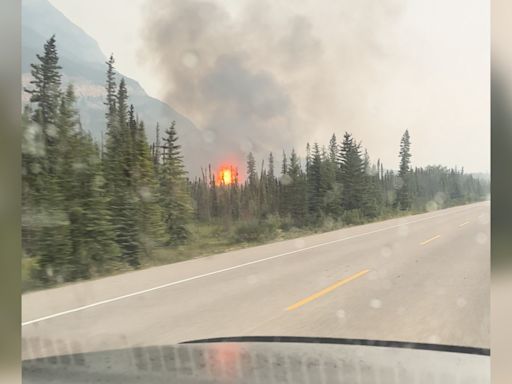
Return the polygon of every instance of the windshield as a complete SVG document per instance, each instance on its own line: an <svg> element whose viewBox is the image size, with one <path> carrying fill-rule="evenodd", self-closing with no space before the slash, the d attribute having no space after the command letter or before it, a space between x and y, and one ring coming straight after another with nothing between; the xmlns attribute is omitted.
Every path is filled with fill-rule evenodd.
<svg viewBox="0 0 512 384"><path fill-rule="evenodd" d="M29 359L216 338L269 336L372 340L434 344L489 349L489 199L489 71L488 6L460 1L306 2L142 0L133 2L113 1L23 0L22 204L23 359Z"/></svg>

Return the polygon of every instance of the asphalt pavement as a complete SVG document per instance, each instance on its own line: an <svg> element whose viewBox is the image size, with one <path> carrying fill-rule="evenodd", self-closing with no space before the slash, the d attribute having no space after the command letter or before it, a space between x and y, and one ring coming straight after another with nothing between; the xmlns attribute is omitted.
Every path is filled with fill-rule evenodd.
<svg viewBox="0 0 512 384"><path fill-rule="evenodd" d="M22 355L24 359L51 355L148 345L173 344L189 340L227 336L263 335L336 337L423 342L489 348L490 276L490 202L483 202L359 226L225 253L26 294L22 298Z"/></svg>

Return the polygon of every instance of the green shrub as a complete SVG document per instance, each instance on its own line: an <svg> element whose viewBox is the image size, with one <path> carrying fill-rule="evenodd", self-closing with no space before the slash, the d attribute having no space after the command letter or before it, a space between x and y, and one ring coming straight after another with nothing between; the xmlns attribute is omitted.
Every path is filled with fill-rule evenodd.
<svg viewBox="0 0 512 384"><path fill-rule="evenodd" d="M30 257L22 257L21 262L21 275L22 291L25 291L42 287L42 285L38 279L39 267L37 258L33 257L29 258Z"/></svg>
<svg viewBox="0 0 512 384"><path fill-rule="evenodd" d="M342 220L344 224L351 225L357 225L362 224L364 223L364 219L359 209L354 209L352 210L348 210L343 213Z"/></svg>
<svg viewBox="0 0 512 384"><path fill-rule="evenodd" d="M288 215L287 216L281 217L279 219L279 227L282 231L286 232L292 230L295 226L295 224L292 218Z"/></svg>
<svg viewBox="0 0 512 384"><path fill-rule="evenodd" d="M237 242L253 242L266 240L271 239L276 237L278 228L278 221L274 219L268 219L266 220L253 220L241 223L235 230L234 239Z"/></svg>
<svg viewBox="0 0 512 384"><path fill-rule="evenodd" d="M324 216L326 217L323 217L319 226L321 232L330 231L338 229L341 226L339 222L333 218L329 216Z"/></svg>

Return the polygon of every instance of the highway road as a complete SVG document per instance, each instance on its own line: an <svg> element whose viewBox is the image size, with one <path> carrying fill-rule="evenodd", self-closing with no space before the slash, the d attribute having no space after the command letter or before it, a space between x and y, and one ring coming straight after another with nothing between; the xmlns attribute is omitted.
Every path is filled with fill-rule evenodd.
<svg viewBox="0 0 512 384"><path fill-rule="evenodd" d="M225 253L23 295L22 300L22 355L23 359L79 351L84 352L145 345L172 344L188 340L226 336L265 335L314 336L409 341L483 347L489 347L490 271L490 202L484 202L379 222Z"/></svg>

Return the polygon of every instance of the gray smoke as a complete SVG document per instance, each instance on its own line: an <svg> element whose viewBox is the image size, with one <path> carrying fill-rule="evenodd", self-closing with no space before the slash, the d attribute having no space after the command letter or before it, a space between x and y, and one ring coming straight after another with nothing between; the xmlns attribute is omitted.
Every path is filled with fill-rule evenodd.
<svg viewBox="0 0 512 384"><path fill-rule="evenodd" d="M306 132L295 124L299 119L296 102L291 95L294 82L304 68L313 64L322 56L321 42L314 36L311 25L303 16L292 14L284 20L270 20L268 12L272 9L271 3L251 1L246 2L238 15L232 15L220 5L214 2L179 0L172 1L156 0L149 3L144 36L145 45L139 55L148 59L166 84L166 100L178 110L190 117L202 132L202 138L196 143L199 147L193 156L199 156L204 164L211 161L214 166L226 161L238 164L243 175L246 154L251 150L261 159L267 156L269 152L280 153L282 149L290 150Z"/></svg>
<svg viewBox="0 0 512 384"><path fill-rule="evenodd" d="M329 2L307 1L228 0L210 1L184 0L148 0L143 33L144 46L138 51L141 62L153 69L162 82L166 102L191 119L200 130L200 137L188 136L183 132L185 157L191 170L211 162L214 168L222 162L230 162L240 166L243 175L246 154L251 150L260 161L272 150L279 161L282 149L289 151L294 146L302 156L307 141L326 143L333 131L340 137L346 129L363 141L373 159L381 157L389 168L396 165L400 136L406 128L412 132L414 164L429 163L464 164L464 156L455 157L439 145L432 130L446 134L446 118L439 113L449 113L448 122L453 121L453 110L446 111L446 101L431 106L440 96L452 101L455 95L446 95L446 89L433 89L432 82L450 80L446 73L435 73L427 59L421 55L422 50L429 48L424 36L415 36L414 27L403 22L408 9L404 0L375 1L371 0ZM433 146L441 152L437 159L432 152ZM420 140L423 148L415 148L414 143ZM467 121L476 121L470 115ZM455 131L454 139L461 133Z"/></svg>

